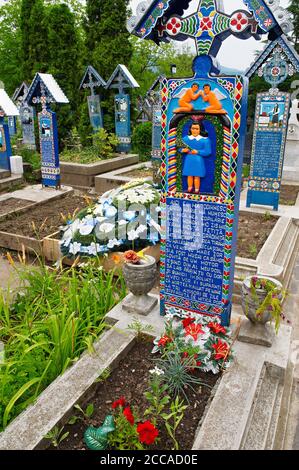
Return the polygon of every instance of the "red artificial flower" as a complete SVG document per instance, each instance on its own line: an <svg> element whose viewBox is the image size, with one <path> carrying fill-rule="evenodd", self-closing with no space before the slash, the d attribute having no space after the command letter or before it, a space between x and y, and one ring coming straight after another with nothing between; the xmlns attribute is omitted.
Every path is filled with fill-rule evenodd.
<svg viewBox="0 0 299 470"><path fill-rule="evenodd" d="M191 324L195 322L195 318L189 317L188 317L184 319L183 318L182 323L184 328L186 328Z"/></svg>
<svg viewBox="0 0 299 470"><path fill-rule="evenodd" d="M214 333L218 334L221 333L226 334L226 329L221 325L216 322L210 322L209 324L208 322L208 326Z"/></svg>
<svg viewBox="0 0 299 470"><path fill-rule="evenodd" d="M200 334L204 334L204 332L202 329L202 325L192 323L186 328L185 329L185 336L190 336L195 340L193 341L197 341L198 337Z"/></svg>
<svg viewBox="0 0 299 470"><path fill-rule="evenodd" d="M158 344L159 347L163 346L161 347L163 347L167 344L172 342L172 339L166 335L163 335L159 341Z"/></svg>
<svg viewBox="0 0 299 470"><path fill-rule="evenodd" d="M135 422L135 420L130 407L129 406L127 407L123 410L123 414L129 423L133 426Z"/></svg>
<svg viewBox="0 0 299 470"><path fill-rule="evenodd" d="M114 403L113 401L112 408L115 409L119 407L124 408L126 404L126 401L124 397L119 398L121 399L115 401Z"/></svg>
<svg viewBox="0 0 299 470"><path fill-rule="evenodd" d="M217 361L218 360L225 359L228 357L229 353L229 348L228 344L224 342L219 339L218 342L213 344L212 347L215 351L214 355L214 359Z"/></svg>
<svg viewBox="0 0 299 470"><path fill-rule="evenodd" d="M143 423L139 423L137 426L137 431L139 435L139 439L141 443L143 443L147 445L150 445L154 443L159 434L159 432L156 428L150 421L147 421Z"/></svg>
<svg viewBox="0 0 299 470"><path fill-rule="evenodd" d="M203 364L202 363L201 361L197 361L196 364L197 367L199 367Z"/></svg>
<svg viewBox="0 0 299 470"><path fill-rule="evenodd" d="M187 352L183 352L182 357L184 358L188 358L189 357L189 353Z"/></svg>

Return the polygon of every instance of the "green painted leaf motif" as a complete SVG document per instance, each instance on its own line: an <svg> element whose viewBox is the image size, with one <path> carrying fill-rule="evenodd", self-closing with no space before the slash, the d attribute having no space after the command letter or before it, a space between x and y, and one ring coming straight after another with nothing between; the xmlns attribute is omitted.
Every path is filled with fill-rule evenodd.
<svg viewBox="0 0 299 470"><path fill-rule="evenodd" d="M115 430L114 418L110 415L106 417L102 426L98 428L90 427L87 428L84 434L84 440L87 446L91 450L96 450L98 451L106 449L108 444L108 434Z"/></svg>

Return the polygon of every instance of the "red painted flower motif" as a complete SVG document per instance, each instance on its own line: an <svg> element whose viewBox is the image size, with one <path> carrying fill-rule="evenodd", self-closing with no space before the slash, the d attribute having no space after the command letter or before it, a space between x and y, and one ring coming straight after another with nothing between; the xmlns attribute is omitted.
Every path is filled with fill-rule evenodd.
<svg viewBox="0 0 299 470"><path fill-rule="evenodd" d="M176 297L173 297L173 295L170 299L171 302L176 302Z"/></svg>
<svg viewBox="0 0 299 470"><path fill-rule="evenodd" d="M168 337L167 335L163 335L159 341L158 344L159 347L163 347L167 344L172 342L172 338Z"/></svg>
<svg viewBox="0 0 299 470"><path fill-rule="evenodd" d="M193 324L191 324L185 328L185 336L190 336L195 340L193 341L197 341L199 335L204 334L204 332L202 329L202 325L191 323Z"/></svg>
<svg viewBox="0 0 299 470"><path fill-rule="evenodd" d="M129 423L133 426L135 422L135 420L130 407L129 406L127 407L123 410L123 414Z"/></svg>
<svg viewBox="0 0 299 470"><path fill-rule="evenodd" d="M147 421L143 423L139 423L137 426L137 431L139 435L139 439L141 443L143 443L147 445L150 445L154 443L159 434L159 432L156 428L150 421Z"/></svg>
<svg viewBox="0 0 299 470"><path fill-rule="evenodd" d="M219 339L217 343L213 344L212 347L215 351L214 355L214 359L217 361L222 359L226 359L228 357L229 353L229 348L228 344L224 342Z"/></svg>
<svg viewBox="0 0 299 470"><path fill-rule="evenodd" d="M115 401L114 403L113 401L112 408L115 409L119 407L124 408L126 404L126 401L124 397L119 398L121 399Z"/></svg>
<svg viewBox="0 0 299 470"><path fill-rule="evenodd" d="M207 31L211 29L212 29L213 23L212 19L209 17L205 17L203 18L202 19L200 25L201 30L203 31Z"/></svg>
<svg viewBox="0 0 299 470"><path fill-rule="evenodd" d="M190 301L186 300L184 302L184 306L186 307L190 307L191 305Z"/></svg>
<svg viewBox="0 0 299 470"><path fill-rule="evenodd" d="M210 322L209 324L208 322L208 327L216 334L217 334L221 333L226 334L226 329L221 325L215 322Z"/></svg>
<svg viewBox="0 0 299 470"><path fill-rule="evenodd" d="M184 319L183 318L182 323L184 328L186 328L191 324L195 322L195 318L189 317L188 317Z"/></svg>

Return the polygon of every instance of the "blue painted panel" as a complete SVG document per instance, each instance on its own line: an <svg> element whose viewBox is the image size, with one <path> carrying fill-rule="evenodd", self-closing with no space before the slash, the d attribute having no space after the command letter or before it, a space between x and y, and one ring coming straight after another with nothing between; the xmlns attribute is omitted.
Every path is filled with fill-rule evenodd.
<svg viewBox="0 0 299 470"><path fill-rule="evenodd" d="M227 208L225 204L217 204L167 198L167 211L166 216L167 234L165 252L166 257L165 266L165 295L170 294L181 297L191 302L191 308L193 302L209 303L221 307L224 265L224 248L225 244Z"/></svg>
<svg viewBox="0 0 299 470"><path fill-rule="evenodd" d="M40 149L42 161L41 165L42 177L42 184L45 186L56 187L56 188L60 186L60 167L59 160L58 141L58 137L56 113L49 111L44 111L38 114L40 141Z"/></svg>
<svg viewBox="0 0 299 470"><path fill-rule="evenodd" d="M255 119L255 129L254 133L250 174L248 184L247 207L253 204L273 206L274 210L278 209L282 173L288 121L290 105L290 95L287 93L279 92L273 96L267 93L257 94L257 101Z"/></svg>
<svg viewBox="0 0 299 470"><path fill-rule="evenodd" d="M103 119L101 107L100 103L100 99L99 95L92 95L94 96L89 96L87 97L88 103L89 113L91 125L95 131L101 128L103 128Z"/></svg>
<svg viewBox="0 0 299 470"><path fill-rule="evenodd" d="M35 140L34 119L35 113L34 108L29 106L25 104L23 104L20 109L20 116L22 128L23 136L23 144L32 148L35 149L36 143L35 145Z"/></svg>
<svg viewBox="0 0 299 470"><path fill-rule="evenodd" d="M16 117L14 116L9 116L7 119L7 121L9 129L10 136L15 136L17 132Z"/></svg>
<svg viewBox="0 0 299 470"><path fill-rule="evenodd" d="M9 170L10 172L10 157L12 154L8 124L4 122L4 118L0 116L0 168L5 170Z"/></svg>

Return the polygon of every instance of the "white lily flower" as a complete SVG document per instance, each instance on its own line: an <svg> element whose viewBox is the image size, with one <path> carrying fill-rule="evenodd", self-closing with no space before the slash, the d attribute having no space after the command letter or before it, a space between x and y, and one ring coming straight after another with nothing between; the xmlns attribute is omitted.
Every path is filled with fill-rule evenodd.
<svg viewBox="0 0 299 470"><path fill-rule="evenodd" d="M104 223L99 227L99 231L106 234L110 233L114 228L114 224L108 223Z"/></svg>
<svg viewBox="0 0 299 470"><path fill-rule="evenodd" d="M87 224L88 225L82 225L79 229L79 233L84 236L84 235L88 235L93 231L94 227L95 226L91 225Z"/></svg>
<svg viewBox="0 0 299 470"><path fill-rule="evenodd" d="M109 241L107 245L107 246L109 249L113 249L116 246L118 246L122 243L120 242L115 238L111 240L109 240Z"/></svg>
<svg viewBox="0 0 299 470"><path fill-rule="evenodd" d="M81 247L81 243L75 242L73 243L71 243L70 246L69 252L74 255L75 255L79 252L80 252Z"/></svg>
<svg viewBox="0 0 299 470"><path fill-rule="evenodd" d="M97 254L97 247L95 243L93 242L88 248L88 254L91 255L96 256Z"/></svg>

